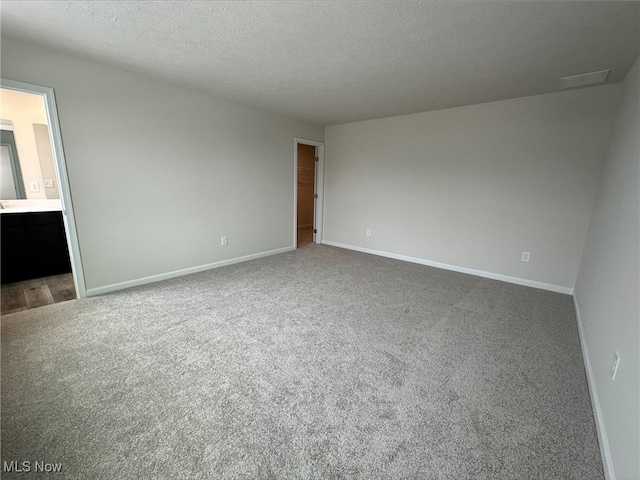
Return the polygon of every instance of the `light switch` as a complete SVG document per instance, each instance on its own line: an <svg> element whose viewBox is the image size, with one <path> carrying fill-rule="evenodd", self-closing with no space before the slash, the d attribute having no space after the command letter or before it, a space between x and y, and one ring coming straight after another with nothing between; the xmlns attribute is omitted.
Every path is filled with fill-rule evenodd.
<svg viewBox="0 0 640 480"><path fill-rule="evenodd" d="M54 181L52 180L44 180L44 187L47 188L54 188Z"/></svg>
<svg viewBox="0 0 640 480"><path fill-rule="evenodd" d="M40 190L39 183L36 181L30 181L29 183L30 191L33 192L39 192Z"/></svg>

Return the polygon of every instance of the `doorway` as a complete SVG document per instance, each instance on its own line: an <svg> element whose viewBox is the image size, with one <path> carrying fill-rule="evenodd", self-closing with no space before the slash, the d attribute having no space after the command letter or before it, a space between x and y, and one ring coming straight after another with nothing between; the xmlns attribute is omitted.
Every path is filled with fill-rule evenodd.
<svg viewBox="0 0 640 480"><path fill-rule="evenodd" d="M3 166L2 177L12 177L16 194L13 198L0 198L0 210L2 217L2 314L9 313L85 296L86 291L80 255L54 94L51 88L2 79L1 86L3 145L5 139L14 139L14 144L7 146L7 156L3 150ZM10 194L8 186L2 192Z"/></svg>
<svg viewBox="0 0 640 480"><path fill-rule="evenodd" d="M322 204L324 157L324 144L318 142L296 138L294 142L295 190L294 213L294 247L299 248L312 243L322 243Z"/></svg>
<svg viewBox="0 0 640 480"><path fill-rule="evenodd" d="M316 147L298 143L297 187L298 191L297 198L297 248L300 248L310 243L313 243L313 237L315 206L315 191Z"/></svg>

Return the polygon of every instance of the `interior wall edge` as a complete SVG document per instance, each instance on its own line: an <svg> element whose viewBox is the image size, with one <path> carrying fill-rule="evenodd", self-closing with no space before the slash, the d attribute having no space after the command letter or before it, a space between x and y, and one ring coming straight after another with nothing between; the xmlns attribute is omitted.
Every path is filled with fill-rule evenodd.
<svg viewBox="0 0 640 480"><path fill-rule="evenodd" d="M129 288L150 284L178 277L201 272L269 256L283 253L295 250L295 246L286 247L257 253L202 265L160 274L141 278L88 289L86 292L87 297L100 295Z"/></svg>
<svg viewBox="0 0 640 480"><path fill-rule="evenodd" d="M485 271L473 269L465 267L442 263L395 253L377 250L351 245L331 241L323 240L322 244L366 253L428 266L457 272L505 282L569 295L573 295L573 288L531 280Z"/></svg>
<svg viewBox="0 0 640 480"><path fill-rule="evenodd" d="M584 334L584 330L580 314L579 303L575 293L573 298L579 337L587 381L595 423L605 477L608 480L612 480L616 478L603 416L592 366L586 339Z"/></svg>

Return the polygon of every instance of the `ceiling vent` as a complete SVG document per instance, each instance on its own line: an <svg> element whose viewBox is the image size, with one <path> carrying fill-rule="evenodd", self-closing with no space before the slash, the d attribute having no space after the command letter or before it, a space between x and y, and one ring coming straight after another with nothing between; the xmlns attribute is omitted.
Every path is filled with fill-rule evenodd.
<svg viewBox="0 0 640 480"><path fill-rule="evenodd" d="M562 88L572 88L585 86L595 84L601 83L605 82L610 71L609 69L600 71L571 76L563 77L561 79Z"/></svg>

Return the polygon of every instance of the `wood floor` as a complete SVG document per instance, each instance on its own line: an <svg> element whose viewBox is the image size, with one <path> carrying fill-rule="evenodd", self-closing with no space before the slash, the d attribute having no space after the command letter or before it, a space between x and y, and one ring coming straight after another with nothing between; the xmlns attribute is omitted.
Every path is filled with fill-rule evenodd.
<svg viewBox="0 0 640 480"><path fill-rule="evenodd" d="M58 275L3 285L2 285L0 294L1 300L1 306L0 313L3 315L55 303L71 300L76 298L72 273Z"/></svg>

